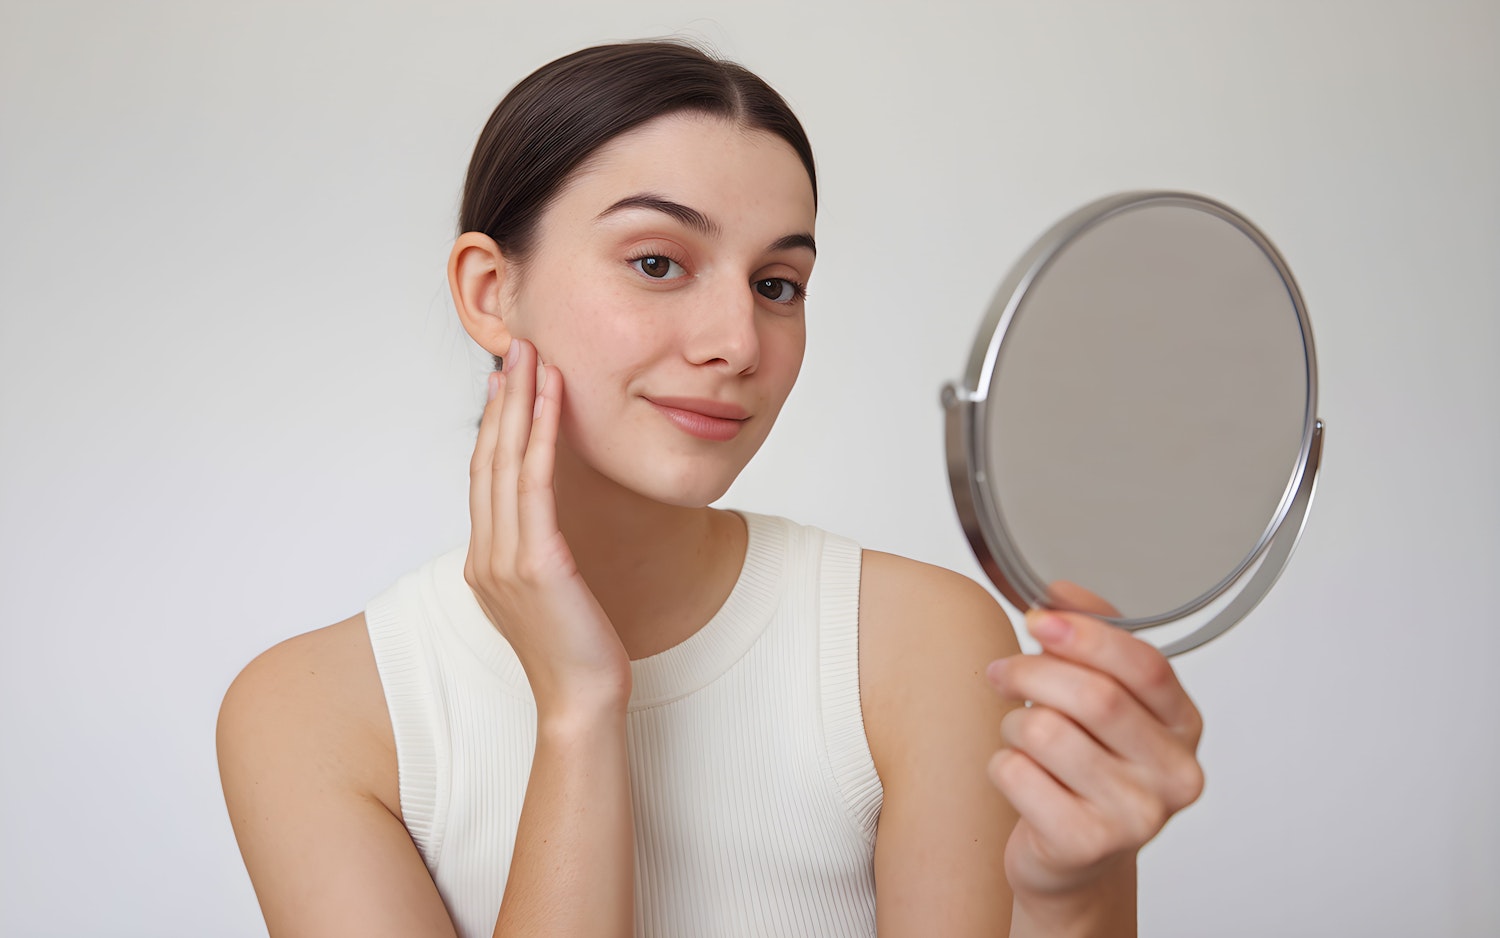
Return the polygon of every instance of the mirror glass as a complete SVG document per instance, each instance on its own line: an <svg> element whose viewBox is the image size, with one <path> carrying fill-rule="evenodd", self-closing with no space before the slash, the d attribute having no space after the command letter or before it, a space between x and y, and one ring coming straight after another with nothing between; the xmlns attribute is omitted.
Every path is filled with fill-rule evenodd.
<svg viewBox="0 0 1500 938"><path fill-rule="evenodd" d="M1316 381L1310 329L1297 286L1276 249L1247 221L1217 202L1182 193L1132 193L1088 205L1048 232L1014 270L997 295L971 355L968 384L948 390L950 471L961 516L984 568L1017 606L1061 605L1058 581L1080 585L1115 607L1117 624L1138 627L1173 621L1208 605L1246 576L1289 520L1293 541L1303 520L1293 512L1300 490L1311 495Z"/></svg>

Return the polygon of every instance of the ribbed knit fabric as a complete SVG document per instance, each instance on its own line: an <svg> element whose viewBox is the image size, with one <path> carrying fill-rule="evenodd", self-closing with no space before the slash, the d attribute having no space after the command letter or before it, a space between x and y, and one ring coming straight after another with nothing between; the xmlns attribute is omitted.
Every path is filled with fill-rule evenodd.
<svg viewBox="0 0 1500 938"><path fill-rule="evenodd" d="M662 938L747 935L874 936L873 847L882 791L865 739L858 687L859 546L847 540L777 518L743 513L749 533L744 567L727 601L704 627L678 646L631 664L633 681L627 726L636 844L636 935ZM411 573L368 605L366 617L395 733L404 819L462 938L491 936L503 894L535 745L535 706L519 661L476 602L463 577L464 549L458 549Z"/></svg>

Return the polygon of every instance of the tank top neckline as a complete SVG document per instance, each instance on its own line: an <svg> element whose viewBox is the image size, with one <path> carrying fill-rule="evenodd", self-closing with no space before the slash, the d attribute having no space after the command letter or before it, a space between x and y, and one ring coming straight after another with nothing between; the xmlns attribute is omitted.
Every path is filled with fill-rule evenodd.
<svg viewBox="0 0 1500 938"><path fill-rule="evenodd" d="M631 661L632 691L628 709L634 711L670 703L710 684L746 654L766 628L776 610L785 564L788 521L736 510L747 526L745 555L739 575L724 603L708 622L682 642L650 657ZM489 620L463 577L467 547L448 552L435 566L435 586L443 618L481 665L495 675L510 693L529 698L531 694L523 668L511 647Z"/></svg>

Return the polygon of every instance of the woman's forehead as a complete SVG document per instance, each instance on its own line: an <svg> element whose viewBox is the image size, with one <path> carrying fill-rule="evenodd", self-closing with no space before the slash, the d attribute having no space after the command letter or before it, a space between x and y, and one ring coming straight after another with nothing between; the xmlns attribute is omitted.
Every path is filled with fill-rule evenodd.
<svg viewBox="0 0 1500 938"><path fill-rule="evenodd" d="M659 117L608 142L575 171L560 197L574 204L574 213L602 213L617 203L644 195L685 205L720 223L759 224L810 230L817 212L810 178L795 150L777 135L716 116L687 113Z"/></svg>

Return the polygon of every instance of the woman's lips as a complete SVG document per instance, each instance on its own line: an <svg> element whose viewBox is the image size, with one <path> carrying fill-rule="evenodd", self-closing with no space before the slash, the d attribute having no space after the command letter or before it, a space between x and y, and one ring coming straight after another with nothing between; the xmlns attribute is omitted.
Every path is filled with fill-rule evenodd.
<svg viewBox="0 0 1500 938"><path fill-rule="evenodd" d="M701 399L677 398L645 398L680 429L697 438L720 442L731 440L740 432L750 413L737 405Z"/></svg>

